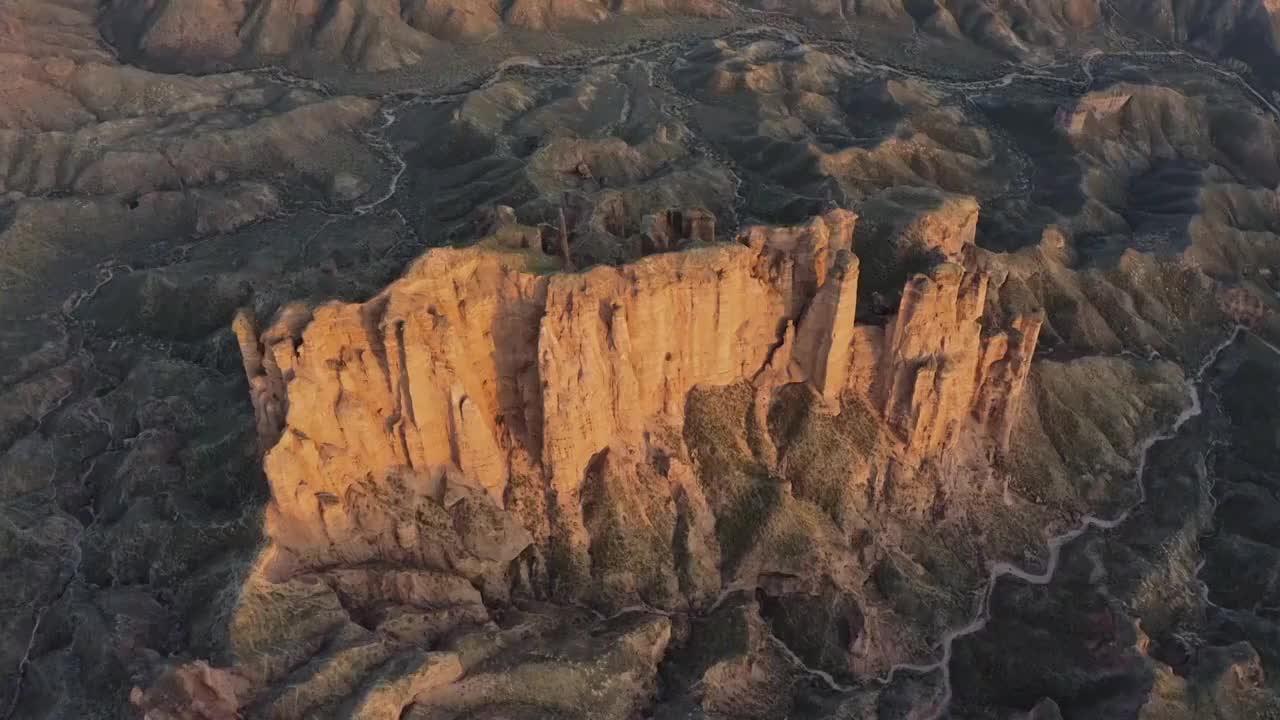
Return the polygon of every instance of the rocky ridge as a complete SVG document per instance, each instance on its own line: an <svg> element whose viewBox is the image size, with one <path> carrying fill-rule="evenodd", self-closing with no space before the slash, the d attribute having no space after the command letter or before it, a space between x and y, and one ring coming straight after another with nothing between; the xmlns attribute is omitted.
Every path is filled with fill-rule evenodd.
<svg viewBox="0 0 1280 720"><path fill-rule="evenodd" d="M258 338L248 317L236 323L266 446L269 477L273 479L281 528L322 530L325 518L345 513L299 497L295 485L332 493L365 476L381 477L404 470L437 478L447 467L461 472L501 506L516 475L546 487L559 504L552 510L575 551L584 549L578 506L587 469L605 453L658 452L656 434L680 430L689 393L696 387L755 382L763 389L755 414L764 417L778 385L805 382L836 408L846 391L856 392L883 415L915 462L954 445L962 428L1007 441L1033 352L1040 319L1033 313L1013 318L1007 331L983 325L988 275L961 265L965 243L956 243L956 259L910 281L897 314L885 327L855 325L858 264L852 243L855 215L838 211L798 228L748 228L736 244L652 256L617 269L602 266L576 276L531 274L526 253L486 249L431 251L382 294L365 303L287 312ZM330 533L289 546L303 554L358 546Z"/></svg>
<svg viewBox="0 0 1280 720"><path fill-rule="evenodd" d="M749 414L766 427L777 393L808 386L820 414L867 403L886 419L888 446L865 470L888 473L886 462L917 465L966 439L985 436L992 447L1006 442L1029 369L1039 317L1018 317L1007 331L983 326L987 276L956 258L911 281L897 315L885 327L855 326L858 268L852 240L856 216L839 210L797 228L751 228L733 243L647 257L629 265L565 275L530 272L541 251L491 247L430 251L386 291L364 303L289 310L260 335L247 315L236 323L263 441L273 498L266 527L271 541L248 584L237 616L275 610L281 589L307 583L311 603L330 593L354 619L374 612L370 632L407 641L396 628L413 616L414 633L485 621L489 605L515 594L577 599L621 610L636 604L658 610L707 611L726 588L778 583L768 558L748 570L722 565L726 555L762 554L751 547L725 547L732 522L681 436L690 394L697 388L749 387ZM867 671L909 658L854 629L843 651ZM263 652L241 647L233 674L253 688L283 681ZM402 707L427 699L429 687L458 683L465 673L456 669L398 696ZM847 598L857 597L838 561L826 581ZM292 623L271 648L311 642ZM648 567L611 547L621 541L655 563ZM163 707L163 689L138 695L142 707ZM258 701L244 691L227 702L236 707ZM176 669L179 678L227 670ZM786 458L785 442L770 451Z"/></svg>
<svg viewBox="0 0 1280 720"><path fill-rule="evenodd" d="M269 540L229 617L232 653L225 668L179 664L133 700L152 717L189 713L211 692L231 711L285 718L338 711L440 717L523 704L575 715L587 706L507 684L527 672L556 672L573 688L594 682L580 668L536 669L517 654L496 677L486 669L513 632L529 650L557 644L557 618L578 602L603 610L592 633L642 627L645 640L615 661L585 651L599 662L639 663L647 682L609 688L607 717L623 717L650 702L658 661L700 675L710 688L667 680L661 709L692 703L710 713L735 694L758 698L765 716L814 697L788 682L786 667L864 683L896 667L917 667L946 630L972 610L957 599L981 584L979 566L934 578L910 568L939 561L915 533L938 522L977 529L982 555L1026 551L1013 518L974 513L1014 484L1040 483L1043 471L1068 483L1083 443L1097 443L1096 429L1061 424L1064 406L1093 406L1090 422L1114 431L1110 478L1130 473L1143 426L1101 414L1091 395L1144 386L1147 406L1179 412L1182 378L1170 363L1032 361L1045 312L1026 306L1019 262L976 247L977 205L969 198L913 193L867 205L873 223L839 209L795 227L744 227L731 242L715 242L714 217L702 211L665 211L644 220L634 243L642 254L675 246L624 265L564 274L553 254L555 228L519 225L508 208L492 214L491 234L468 249L432 249L382 292L363 303L287 306L264 330L245 312L233 323L251 392L272 497L264 530ZM696 633L712 628L757 638L709 666L690 654ZM907 277L893 312L859 312L859 299L884 300L859 286L864 264L878 278ZM1023 261L1054 266L1066 257L1063 237L1051 232ZM735 657L780 665L761 679L739 678ZM838 449L849 459L835 476L812 455ZM787 614L814 603L823 608L804 631ZM925 670L915 695L950 698ZM315 621L278 625L264 616L315 613ZM1084 376L1093 387L1083 399L1068 389Z"/></svg>
<svg viewBox="0 0 1280 720"><path fill-rule="evenodd" d="M918 234L941 254L932 269L909 280L896 313L880 324L856 324L859 267L852 212L835 211L796 228L746 228L732 244L712 244L576 274L546 274L536 229L506 226L475 248L431 250L385 291L363 303L288 308L263 332L244 314L234 324L251 387L273 500L266 524L269 541L234 615L268 632L256 615L298 606L284 598L306 585L306 603L332 603L383 643L380 656L490 619L494 606L539 597L582 602L628 614L711 613L742 590L829 598L847 607L826 662L841 676L875 673L917 658L924 645L883 594L861 591L859 576L886 572L838 536L844 512L802 481L787 480L795 425L834 416L860 425L862 456L837 491L868 492L886 517L935 518L960 497L993 490L960 477L930 491L926 465L956 452L986 463L1007 449L1031 366L1041 314L1012 315L1004 327L992 325L987 296L990 276L978 267L971 212L944 232ZM704 424L695 395L745 392L741 413L766 475L745 497L717 476L687 424ZM239 644L232 674L254 689L232 704L249 705L285 685L309 696L276 649L312 644L305 629L291 623L261 651ZM741 527L755 493L779 496L757 510L770 525L805 520L831 526L811 540L825 570L802 572L770 546L770 528ZM428 654L459 669L423 677L416 660L395 703L433 717L436 698L463 692L471 671L456 650ZM142 707L164 707L162 688L138 695ZM676 234L687 238L697 224L677 223ZM670 228L670 212L646 227ZM668 638L645 653L662 658ZM205 669L176 669L179 679Z"/></svg>

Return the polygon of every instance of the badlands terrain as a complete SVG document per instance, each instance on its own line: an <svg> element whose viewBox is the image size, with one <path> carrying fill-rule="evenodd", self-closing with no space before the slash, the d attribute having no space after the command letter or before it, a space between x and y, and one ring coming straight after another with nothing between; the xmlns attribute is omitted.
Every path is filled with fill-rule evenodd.
<svg viewBox="0 0 1280 720"><path fill-rule="evenodd" d="M1260 0L0 0L0 718L406 718L417 720L1280 718L1280 108L1280 4Z"/></svg>

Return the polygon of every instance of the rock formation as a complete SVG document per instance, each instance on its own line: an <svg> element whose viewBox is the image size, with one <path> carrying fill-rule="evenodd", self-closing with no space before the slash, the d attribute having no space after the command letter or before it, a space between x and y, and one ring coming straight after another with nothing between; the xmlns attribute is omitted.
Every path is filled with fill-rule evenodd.
<svg viewBox="0 0 1280 720"><path fill-rule="evenodd" d="M273 497L266 527L273 546L260 572L277 580L344 567L391 566L411 574L442 572L471 581L488 598L505 597L512 587L548 583L556 595L619 607L638 600L671 608L708 603L719 586L720 544L728 519L702 495L721 492L688 474L689 452L680 438L692 390L755 383L754 416L764 419L782 387L804 383L835 413L850 395L865 398L900 439L889 455L914 466L946 451L961 433L975 433L993 448L1006 443L1034 350L1038 317L1016 317L1007 328L992 327L984 312L988 277L975 267L944 263L909 281L898 312L884 328L857 326L858 272L852 212L836 211L791 228L749 227L734 242L645 257L621 267L600 266L580 273L543 275L530 272L531 254L486 241L470 249L432 249L381 294L363 303L288 309L262 333L245 314L234 323L250 384ZM360 607L380 597L414 605L383 570L340 592ZM683 553L671 554L672 533L682 538ZM856 357L873 358L860 371Z"/></svg>

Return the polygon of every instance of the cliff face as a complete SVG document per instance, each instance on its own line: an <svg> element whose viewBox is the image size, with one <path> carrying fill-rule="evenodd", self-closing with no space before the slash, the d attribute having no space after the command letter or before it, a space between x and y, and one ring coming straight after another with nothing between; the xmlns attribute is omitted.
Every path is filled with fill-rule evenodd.
<svg viewBox="0 0 1280 720"><path fill-rule="evenodd" d="M898 311L883 328L856 325L859 266L853 239L856 215L839 210L794 228L749 228L734 243L650 256L628 265L546 276L530 271L530 254L480 248L432 250L396 282L368 302L288 310L259 335L246 315L235 321L251 384L273 497L268 531L289 570L386 561L460 572L496 593L509 563L532 545L525 572L547 572L534 558L550 551L549 568L566 593L644 595L646 582L664 589L647 597L658 604L684 604L714 585L715 539L693 539L707 550L673 561L669 546L674 526L715 528L724 522L687 478L688 452L679 438L691 390L753 383L756 424L762 426L779 387L804 382L835 412L845 396L863 397L893 432L889 454L913 466L942 452L965 430L1004 444L1030 366L1039 320L1020 316L1006 328L993 327L984 314L987 275L951 262L909 280ZM501 531L477 544L460 539L451 550L413 520L411 509L456 497L484 498ZM621 580L602 547L614 533L634 543L636 532L658 546L656 564ZM599 514L603 497L610 506L636 504L631 512ZM773 444L762 436L752 452Z"/></svg>
<svg viewBox="0 0 1280 720"><path fill-rule="evenodd" d="M500 506L511 470L509 454L517 448L530 448L541 427L537 354L538 326L547 294L547 278L525 273L497 252L441 250L427 255L386 291L365 304L330 304L316 309L309 319L299 310L287 312L255 342L248 317L236 318L264 444L275 443L264 460L273 495L271 536L311 564L370 561L384 554L431 553L412 541L413 531L391 522L396 510L370 498L393 485L397 502L411 504L443 493L446 468ZM374 495L360 495L354 488L367 488Z"/></svg>
<svg viewBox="0 0 1280 720"><path fill-rule="evenodd" d="M1014 417L1009 408L1019 397L1028 374L1042 318L1039 313L1015 316L1008 328L993 328L983 322L990 277L947 262L925 275L913 277L905 288L898 313L885 328L885 347L872 393L887 423L901 433L908 446L921 456L929 457L951 445L969 418L977 421L1003 449L1007 445Z"/></svg>
<svg viewBox="0 0 1280 720"><path fill-rule="evenodd" d="M234 322L250 384L272 497L265 527L270 544L245 582L230 618L228 667L181 666L134 700L142 708L164 708L168 697L211 696L234 711L267 706L274 717L303 717L344 697L391 716L411 706L465 710L518 704L563 708L568 716L629 718L649 695L658 660L678 663L708 689L695 700L705 709L730 707L746 692L762 717L776 716L769 678L800 661L840 678L870 677L931 657L947 630L972 621L971 599L989 578L985 559L1027 552L1059 511L1019 502L1009 484L1048 474L1063 508L1083 507L1068 459L1089 457L1101 481L1133 472L1127 452L1156 417L1146 410L1135 420L1125 405L1094 425L1079 422L1119 386L1147 392L1142 407L1176 410L1185 391L1175 368L1120 362L1032 362L1043 317L1018 284L1056 245L1022 258L997 257L974 247L972 200L893 193L867 207L879 216L866 232L855 214L839 210L794 227L747 227L731 242L714 242L712 218L704 212L666 212L641 224L638 248L687 247L578 273L556 273L537 229L514 224L514 213L496 212L491 234L468 249L433 249L386 289L364 302L288 307L261 331L246 313ZM877 273L876 308L859 313L865 267ZM703 658L698 632L742 639ZM606 689L607 709L595 706L599 663L616 669ZM573 644L583 627L618 637L618 643ZM883 281L904 275L907 282L891 292Z"/></svg>
<svg viewBox="0 0 1280 720"><path fill-rule="evenodd" d="M787 317L791 268L784 262L771 263L765 251L737 245L654 256L622 268L599 267L580 275L558 276L551 281L537 346L544 419L541 458L562 559L572 576L592 574L603 582L612 572L601 564L602 550L591 551L592 539L652 532L649 526L670 493L664 492L613 518L617 531L586 528L593 505L614 509L624 497L648 495L646 486L658 480L641 469L649 463L648 450L665 444L653 437L682 424L686 396L695 385L726 385L750 377L762 366ZM666 558L661 558L662 571L652 580L662 586L663 605L673 600L676 570ZM583 486L596 459L603 461L593 493L584 494ZM669 527L652 535L654 545L673 532Z"/></svg>

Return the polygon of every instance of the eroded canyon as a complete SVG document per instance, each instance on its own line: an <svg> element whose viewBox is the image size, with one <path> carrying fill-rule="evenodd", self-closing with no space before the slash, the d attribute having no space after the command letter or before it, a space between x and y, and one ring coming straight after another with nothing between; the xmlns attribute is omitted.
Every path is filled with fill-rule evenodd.
<svg viewBox="0 0 1280 720"><path fill-rule="evenodd" d="M1258 718L1280 716L1280 626L1273 610L1280 325L1280 115L1276 93L1280 14L1271 2L824 2L520 0L507 2L12 0L0 8L0 535L0 710L6 718L655 718Z"/></svg>

